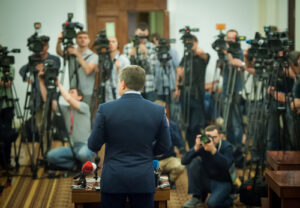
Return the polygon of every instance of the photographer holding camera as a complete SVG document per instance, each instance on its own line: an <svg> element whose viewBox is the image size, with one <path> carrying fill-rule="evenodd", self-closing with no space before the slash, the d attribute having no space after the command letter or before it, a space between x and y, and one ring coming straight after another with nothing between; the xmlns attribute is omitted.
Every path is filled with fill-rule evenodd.
<svg viewBox="0 0 300 208"><path fill-rule="evenodd" d="M144 88L144 92L142 94L144 98L149 100L154 101L155 97L155 94L154 89L155 91L154 81L155 77L154 66L156 62L157 58L155 47L155 45L151 42L147 40L147 39L149 35L149 27L146 23L142 23L138 25L135 31L135 38L134 43L129 43L124 46L123 52L129 59L132 65L138 65L145 69L146 73L146 80Z"/></svg>
<svg viewBox="0 0 300 208"><path fill-rule="evenodd" d="M113 68L111 72L110 78L105 83L105 101L108 102L116 99L119 98L118 87L117 89L118 81L118 76L121 70L130 65L130 61L129 60L125 55L121 55L119 51L119 45L118 41L116 37L108 37L109 43L110 58L113 60Z"/></svg>
<svg viewBox="0 0 300 208"><path fill-rule="evenodd" d="M182 100L184 96L182 92L186 88L190 87L189 92L190 97L189 105L186 102L181 105L188 105L187 111L189 111L188 125L186 131L186 138L188 142L189 148L193 148L195 140L194 139L201 129L205 127L204 97L205 93L205 76L207 64L208 64L210 59L210 54L206 53L200 48L198 48L198 40L195 35L190 35L191 38L185 40L188 44L192 44L192 64L191 69L184 69L184 57L182 60L177 70L176 88L174 94L175 98L179 98L180 95ZM181 84L182 80L186 80L184 84ZM190 77L190 73L192 73L192 77Z"/></svg>
<svg viewBox="0 0 300 208"><path fill-rule="evenodd" d="M204 129L205 135L197 135L194 147L182 157L182 165L188 165L188 193L194 195L191 199L184 203L184 207L189 208L196 208L204 203L208 194L211 193L211 194L207 202L209 207L229 207L233 205L233 201L230 195L232 188L231 168L233 164L233 153L231 144L227 141L222 139L222 135L218 127L214 125L210 125Z"/></svg>
<svg viewBox="0 0 300 208"><path fill-rule="evenodd" d="M70 88L77 88L82 91L83 95L83 101L87 103L91 108L92 101L92 97L95 79L95 76L97 68L98 60L98 56L92 51L87 47L90 41L88 33L85 31L79 31L76 35L77 49L72 45L67 47L65 51L62 49L61 44L63 40L63 32L59 35L56 47L57 54L63 57L67 54L72 55L76 57L75 63L70 61L69 65L70 71L69 70L70 82Z"/></svg>
<svg viewBox="0 0 300 208"><path fill-rule="evenodd" d="M94 153L88 149L87 144L87 140L91 130L90 112L89 107L85 102L82 102L83 95L80 90L75 88L71 88L68 93L64 88L57 78L56 83L58 87L60 93L63 97L69 104L69 106L58 106L59 104L56 100L52 100L52 110L57 111L59 107L65 120L65 124L70 138L71 146L65 146L52 149L47 153L47 159L51 168L73 169L76 165L78 160L82 165L87 161L91 161ZM41 92L44 103L47 98L47 90L43 76L44 72L41 71L38 77L41 89Z"/></svg>
<svg viewBox="0 0 300 208"><path fill-rule="evenodd" d="M23 79L23 81L27 81L30 85L31 84L34 89L32 91L30 99L35 101L33 108L37 110L35 116L38 128L40 128L42 118L43 106L43 101L41 97L39 81L38 80L38 73L42 71L43 71L44 67L43 63L48 60L52 60L55 68L58 69L60 68L60 61L59 57L52 55L48 53L49 46L49 42L50 38L47 36L39 36L41 37L36 37L36 39L32 41L33 43L33 50L38 52L34 52L35 54L29 57L29 61L27 65L22 66L19 72L19 73ZM39 45L43 45L42 46L40 53L39 50L35 50L34 48L38 48Z"/></svg>

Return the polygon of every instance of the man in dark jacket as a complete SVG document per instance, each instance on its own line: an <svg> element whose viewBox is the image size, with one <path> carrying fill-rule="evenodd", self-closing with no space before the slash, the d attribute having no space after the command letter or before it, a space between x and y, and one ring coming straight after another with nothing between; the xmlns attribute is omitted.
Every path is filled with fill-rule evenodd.
<svg viewBox="0 0 300 208"><path fill-rule="evenodd" d="M140 91L143 89L145 81L145 70L138 66L134 65L123 68L119 76L118 90L121 98L114 101L99 105L95 124L91 135L88 141L88 147L94 152L99 151L105 142L105 155L101 177L101 203L104 208L119 207L124 207L127 196L133 208L153 208L154 204L155 180L153 165L153 161L154 155L162 154L170 148L171 144L169 129L164 108L142 97Z"/></svg>
<svg viewBox="0 0 300 208"><path fill-rule="evenodd" d="M222 137L217 126L212 125L205 128L205 135L197 135L194 147L182 157L182 164L186 165L189 164L188 169L188 192L194 196L189 201L185 202L184 207L190 208L199 206L204 202L208 194L211 193L208 202L208 207L228 207L232 206L232 199L230 198L230 194L232 187L232 182L229 170L233 163L234 158L233 157L231 144L227 141L222 139Z"/></svg>

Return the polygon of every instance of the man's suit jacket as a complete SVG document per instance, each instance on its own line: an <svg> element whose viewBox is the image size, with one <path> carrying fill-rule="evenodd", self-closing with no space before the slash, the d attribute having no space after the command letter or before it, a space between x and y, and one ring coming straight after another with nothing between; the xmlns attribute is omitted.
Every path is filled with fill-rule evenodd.
<svg viewBox="0 0 300 208"><path fill-rule="evenodd" d="M171 141L169 133L169 129L164 108L145 99L139 94L130 93L124 95L119 99L115 101L99 105L95 124L88 142L88 147L93 151L99 151L102 145L106 143L105 155L100 184L102 193L151 193L155 192L155 185L153 163L152 163L154 155L161 154L168 150L171 145Z"/></svg>

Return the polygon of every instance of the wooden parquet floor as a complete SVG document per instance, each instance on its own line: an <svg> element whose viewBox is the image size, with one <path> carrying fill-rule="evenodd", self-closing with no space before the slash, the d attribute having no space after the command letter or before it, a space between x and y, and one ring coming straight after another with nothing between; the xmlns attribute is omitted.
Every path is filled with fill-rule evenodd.
<svg viewBox="0 0 300 208"><path fill-rule="evenodd" d="M0 197L0 207L6 208L31 207L35 208L46 207L50 207L65 208L74 207L71 197L71 191L72 177L63 178L63 177L52 179L47 178L47 173L45 173L43 168L38 169L38 179L33 180L32 177L27 177L21 176L13 177L12 181L11 186L5 189ZM171 191L170 201L168 201L168 208L182 208L185 201L191 198L192 196L187 194L188 186L186 170L179 178L176 183L177 189ZM19 169L19 174L31 174L31 170L26 166ZM246 207L240 203L238 198L236 198L234 206L235 208L240 207ZM0 177L0 185L5 184L7 177Z"/></svg>

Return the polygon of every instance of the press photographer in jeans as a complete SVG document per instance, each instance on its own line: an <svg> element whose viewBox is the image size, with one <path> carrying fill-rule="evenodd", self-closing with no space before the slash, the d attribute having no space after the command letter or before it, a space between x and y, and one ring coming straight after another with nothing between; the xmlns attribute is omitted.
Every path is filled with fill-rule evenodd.
<svg viewBox="0 0 300 208"><path fill-rule="evenodd" d="M69 105L60 106L63 117L64 117L66 128L69 134L70 140L72 144L73 150L75 155L73 156L72 150L70 146L64 146L55 148L50 150L47 154L47 158L51 169L71 169L75 170L77 165L82 166L78 162L82 164L88 161L91 161L94 153L88 149L87 144L88 137L91 131L90 116L90 112L88 104L82 101L83 95L81 91L75 88L72 88L67 92L57 78L57 86L62 96L67 101ZM47 91L45 82L42 76L45 72L41 71L38 76L43 100L45 103L47 96ZM52 110L57 112L58 108L58 104L56 100L52 100Z"/></svg>
<svg viewBox="0 0 300 208"><path fill-rule="evenodd" d="M233 163L234 159L231 144L227 141L222 139L222 135L216 125L210 125L203 130L208 137L207 143L201 139L201 135L197 135L194 147L182 157L182 165L188 165L188 193L194 195L191 199L184 203L184 207L191 208L199 206L203 204L208 194L211 193L211 194L207 202L209 207L229 207L233 205L232 198L229 197L232 189L232 181L229 170Z"/></svg>

